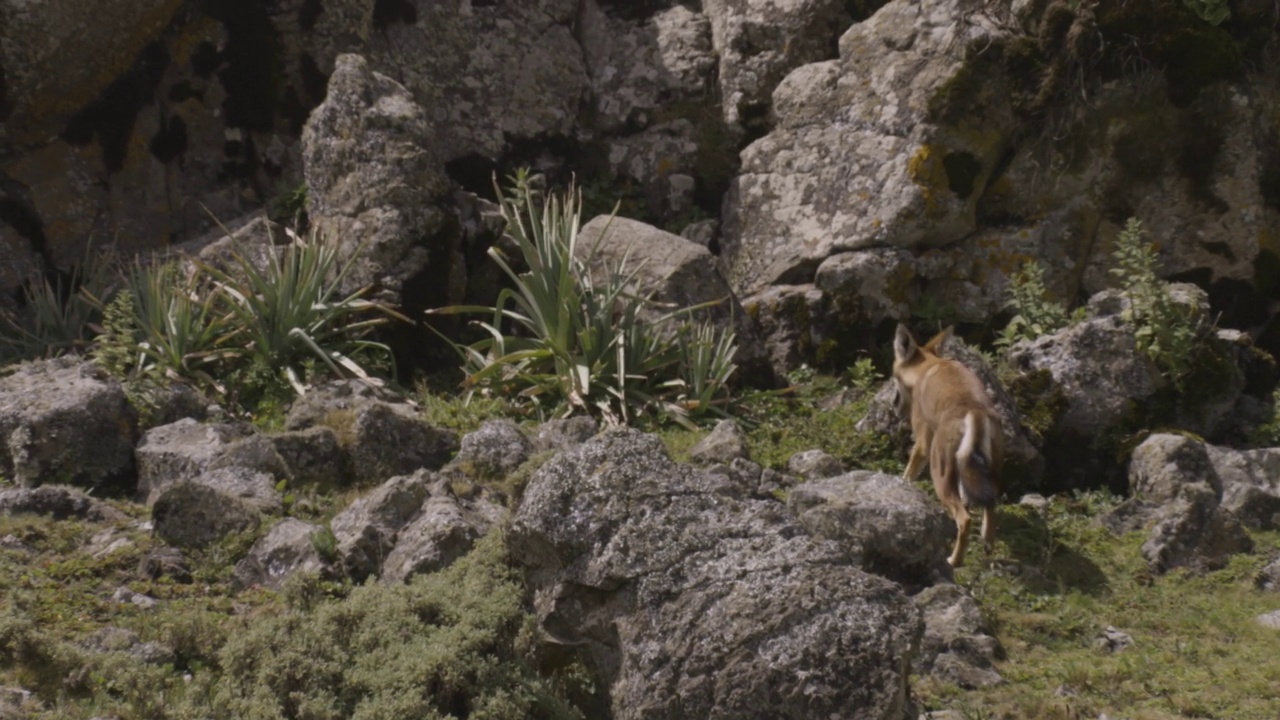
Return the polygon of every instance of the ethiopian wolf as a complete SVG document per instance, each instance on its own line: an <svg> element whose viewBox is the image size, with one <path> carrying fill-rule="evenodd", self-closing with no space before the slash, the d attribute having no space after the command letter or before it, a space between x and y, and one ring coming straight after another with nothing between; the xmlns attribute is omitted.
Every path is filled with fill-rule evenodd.
<svg viewBox="0 0 1280 720"><path fill-rule="evenodd" d="M956 522L958 535L948 563L954 568L962 565L970 527L969 505L983 509L982 537L989 549L995 538L995 508L1000 492L999 483L1003 454L1003 437L1000 419L980 379L962 363L937 356L938 348L952 330L945 330L921 347L902 324L895 333L893 375L903 403L909 405L914 443L904 476L908 480L914 480L921 472L927 459L938 498Z"/></svg>

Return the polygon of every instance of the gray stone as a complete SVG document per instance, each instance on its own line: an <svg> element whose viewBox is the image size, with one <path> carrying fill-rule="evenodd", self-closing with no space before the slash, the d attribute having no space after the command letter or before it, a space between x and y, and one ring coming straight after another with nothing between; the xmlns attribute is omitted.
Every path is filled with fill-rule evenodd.
<svg viewBox="0 0 1280 720"><path fill-rule="evenodd" d="M690 449L689 456L691 460L701 463L717 463L728 464L738 458L749 459L746 435L734 420L720 420L710 433Z"/></svg>
<svg viewBox="0 0 1280 720"><path fill-rule="evenodd" d="M1273 560L1259 572L1255 578L1255 585L1258 589L1270 592L1280 592L1280 556Z"/></svg>
<svg viewBox="0 0 1280 720"><path fill-rule="evenodd" d="M580 447L557 455L534 474L506 540L514 557L526 570L542 629L579 655L607 688L614 717L899 718L907 713L907 667L922 630L917 614L894 584L850 566L847 554L834 544L813 540L782 512L776 500L747 500L730 476L704 472L670 461L659 438L626 428L608 431Z"/></svg>
<svg viewBox="0 0 1280 720"><path fill-rule="evenodd" d="M48 516L56 520L76 519L106 522L122 519L124 514L101 501L87 496L80 489L63 486L45 485L37 488L14 488L0 491L0 515L30 514Z"/></svg>
<svg viewBox="0 0 1280 720"><path fill-rule="evenodd" d="M136 416L129 404L122 387L94 364L70 356L50 360L25 363L0 380L0 470L21 485L32 487L47 483L93 486L125 477L133 470L133 446L136 430Z"/></svg>
<svg viewBox="0 0 1280 720"><path fill-rule="evenodd" d="M406 582L413 576L442 570L467 553L478 539L507 517L506 510L481 498L462 500L454 497L445 484L438 484L424 503L418 515L398 533L396 543L382 567L381 580L388 582Z"/></svg>
<svg viewBox="0 0 1280 720"><path fill-rule="evenodd" d="M1125 632L1119 630L1112 626L1108 625L1103 630L1101 634L1095 639L1093 644L1095 648L1108 653L1118 653L1127 649L1133 645L1134 641L1131 635Z"/></svg>
<svg viewBox="0 0 1280 720"><path fill-rule="evenodd" d="M1256 617L1256 622L1261 626L1268 629L1280 630L1280 610L1276 610L1268 613L1262 614Z"/></svg>
<svg viewBox="0 0 1280 720"><path fill-rule="evenodd" d="M419 471L411 475L398 476L389 479L372 492L361 497L332 519L330 526L336 541L337 556L349 577L357 583L380 571L383 562L395 546L398 535L405 526L420 510L437 478L434 474L426 471Z"/></svg>
<svg viewBox="0 0 1280 720"><path fill-rule="evenodd" d="M714 258L707 249L676 235L628 218L600 216L585 224L580 231L577 248L578 256L588 264L594 277L604 277L607 270L623 262L636 273L637 293L662 305L664 309L646 311L648 317L653 318L674 308L688 308L707 303L715 305L692 313L689 317L694 320L713 323L720 331L731 330L735 333L738 349L735 359L746 374L758 374L766 370L764 349L753 322L718 269Z"/></svg>
<svg viewBox="0 0 1280 720"><path fill-rule="evenodd" d="M286 431L270 434L268 438L283 461L294 484L298 486L315 486L329 489L343 487L349 484L352 478L347 455L339 444L337 436L333 429L325 426L316 426L304 430Z"/></svg>
<svg viewBox="0 0 1280 720"><path fill-rule="evenodd" d="M359 55L338 56L324 102L312 112L303 131L303 153L308 191L308 216L321 236L339 242L341 260L355 259L340 288L344 294L372 285L385 292L382 297L394 303L400 299L406 283L427 269L430 255L451 256L457 246L432 247L431 242L457 243L457 237L441 235L446 217L440 206L449 189L440 148L435 145L430 117L403 85L377 72Z"/></svg>
<svg viewBox="0 0 1280 720"><path fill-rule="evenodd" d="M277 482L272 475L242 466L227 466L209 470L190 479L191 482L209 487L225 495L242 500L249 506L262 513L280 513L284 507L281 493L277 488Z"/></svg>
<svg viewBox="0 0 1280 720"><path fill-rule="evenodd" d="M245 557L237 563L234 572L234 583L239 588L248 588L256 585L275 590L281 589L290 576L300 572L324 573L329 565L316 548L316 535L326 532L323 527L294 518L284 518L278 522L261 538L253 546Z"/></svg>
<svg viewBox="0 0 1280 720"><path fill-rule="evenodd" d="M453 464L481 478L504 478L530 458L533 451L533 444L513 421L503 419L485 421L479 429L464 436Z"/></svg>
<svg viewBox="0 0 1280 720"><path fill-rule="evenodd" d="M539 425L532 440L536 452L556 451L568 449L584 443L599 432L599 425L595 419L585 414L568 418L550 420Z"/></svg>
<svg viewBox="0 0 1280 720"><path fill-rule="evenodd" d="M925 624L925 630L920 653L913 666L914 672L931 674L936 678L968 688L984 687L1001 682L1003 678L994 670L994 662L1002 658L1004 651L998 640L991 635L978 604L965 588L948 583L927 588L913 597L913 601L920 610Z"/></svg>
<svg viewBox="0 0 1280 720"><path fill-rule="evenodd" d="M260 522L260 514L254 506L244 500L205 484L189 481L178 481L167 485L156 493L150 510L155 534L171 545L184 548L204 548L230 535L256 530Z"/></svg>
<svg viewBox="0 0 1280 720"><path fill-rule="evenodd" d="M821 450L814 449L800 452L791 456L788 461L788 471L806 480L818 480L839 475L844 471L841 464L836 458Z"/></svg>
<svg viewBox="0 0 1280 720"><path fill-rule="evenodd" d="M800 285L774 285L743 299L743 305L748 315L756 320L767 360L775 375L782 378L790 370L813 360L823 338L823 328L819 319L824 315L824 294L810 284Z"/></svg>
<svg viewBox="0 0 1280 720"><path fill-rule="evenodd" d="M858 557L862 569L914 586L928 585L937 579L950 577L944 565L956 532L954 523L936 502L922 491L898 477L866 471L855 471L840 476L806 482L790 489L788 504L806 530L817 537L836 542Z"/></svg>
<svg viewBox="0 0 1280 720"><path fill-rule="evenodd" d="M187 418L173 423L148 430L135 451L138 470L137 498L151 506L160 492L175 482L193 479L211 470L236 466L266 474L277 480L289 477L288 468L268 438L258 435L250 425L242 423L226 423L206 424Z"/></svg>

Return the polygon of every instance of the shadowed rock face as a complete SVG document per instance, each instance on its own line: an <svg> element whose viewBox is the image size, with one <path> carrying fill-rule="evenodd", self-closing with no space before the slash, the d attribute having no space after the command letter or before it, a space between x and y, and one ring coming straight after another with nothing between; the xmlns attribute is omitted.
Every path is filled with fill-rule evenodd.
<svg viewBox="0 0 1280 720"><path fill-rule="evenodd" d="M507 539L513 555L527 570L541 623L554 639L578 646L586 663L606 685L616 718L734 717L739 718L903 718L907 709L906 674L922 630L918 615L895 584L856 569L840 545L812 540L776 501L742 499L750 493L727 475L706 473L671 461L657 437L626 429L608 432L549 461L532 479Z"/></svg>

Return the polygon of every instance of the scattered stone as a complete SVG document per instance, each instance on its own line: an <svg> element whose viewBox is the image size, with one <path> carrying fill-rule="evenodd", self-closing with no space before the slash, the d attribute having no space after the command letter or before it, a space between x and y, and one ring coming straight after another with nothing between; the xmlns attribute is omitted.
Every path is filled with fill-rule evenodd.
<svg viewBox="0 0 1280 720"><path fill-rule="evenodd" d="M788 471L806 480L818 480L839 475L844 471L840 462L834 457L821 450L815 449L795 453L788 461Z"/></svg>
<svg viewBox="0 0 1280 720"><path fill-rule="evenodd" d="M483 478L503 478L512 473L532 455L534 446L514 422L504 419L485 421L479 429L463 437L459 451L452 463L472 476Z"/></svg>
<svg viewBox="0 0 1280 720"><path fill-rule="evenodd" d="M324 573L329 565L317 548L317 536L326 532L322 526L289 517L282 519L254 544L245 557L237 563L234 572L233 581L238 590L257 585L279 591L291 576L299 572Z"/></svg>
<svg viewBox="0 0 1280 720"><path fill-rule="evenodd" d="M371 492L361 497L332 519L330 526L336 541L337 558L351 579L358 583L379 572L383 561L394 548L400 531L420 510L438 476L426 470L421 470L411 475L393 477Z"/></svg>
<svg viewBox="0 0 1280 720"><path fill-rule="evenodd" d="M204 484L188 481L170 484L159 492L151 507L155 534L173 546L188 548L203 548L229 535L256 530L260 521L259 511L244 500Z"/></svg>
<svg viewBox="0 0 1280 720"><path fill-rule="evenodd" d="M211 470L236 466L266 474L276 479L289 478L287 467L269 439L256 433L252 426L245 423L203 424L189 418L148 430L136 450L139 476L137 498L151 506L167 486L180 481L191 480Z"/></svg>
<svg viewBox="0 0 1280 720"><path fill-rule="evenodd" d="M599 426L596 420L589 416L582 415L564 419L553 419L539 425L533 439L535 453L552 450L561 451L580 445L595 436L599 431Z"/></svg>
<svg viewBox="0 0 1280 720"><path fill-rule="evenodd" d="M149 596L139 593L137 593L126 587L120 587L112 594L112 601L123 604L132 604L143 610L150 610L158 605L158 600Z"/></svg>
<svg viewBox="0 0 1280 720"><path fill-rule="evenodd" d="M696 444L689 452L690 459L696 462L707 464L714 463L730 464L736 458L749 459L746 435L735 421L726 419L719 421L711 433Z"/></svg>
<svg viewBox="0 0 1280 720"><path fill-rule="evenodd" d="M991 635L977 603L964 587L948 583L928 587L912 598L916 606L920 610L926 627L920 651L913 668L915 672L930 674L939 679L970 689L985 687L1001 682L1002 678L994 668L995 661L1003 657L1004 652L998 640Z"/></svg>
<svg viewBox="0 0 1280 720"><path fill-rule="evenodd" d="M37 488L14 488L0 491L0 515L32 514L51 517L56 520L65 520L71 518L101 522L110 522L124 518L123 514L104 502L88 497L81 489L56 485L45 485Z"/></svg>
<svg viewBox="0 0 1280 720"><path fill-rule="evenodd" d="M397 534L396 544L382 565L381 579L387 582L405 582L416 575L436 572L447 567L470 550L476 541L508 516L504 509L482 498L461 501L449 492L447 484L442 482L433 487L429 498L424 502L418 515Z"/></svg>
<svg viewBox="0 0 1280 720"><path fill-rule="evenodd" d="M322 425L301 430L272 433L269 439L284 462L295 486L311 486L327 489L346 487L351 482L352 476L347 455L341 447L333 429Z"/></svg>
<svg viewBox="0 0 1280 720"><path fill-rule="evenodd" d="M1274 611L1257 616L1256 622L1264 628L1280 630L1280 610Z"/></svg>
<svg viewBox="0 0 1280 720"><path fill-rule="evenodd" d="M1112 626L1108 625L1093 642L1093 647L1100 651L1114 654L1125 650L1132 646L1134 642L1132 637L1127 633L1121 631Z"/></svg>
<svg viewBox="0 0 1280 720"><path fill-rule="evenodd" d="M1273 592L1280 592L1280 556L1273 560L1259 572L1255 578L1255 585L1261 590Z"/></svg>
<svg viewBox="0 0 1280 720"><path fill-rule="evenodd" d="M158 580L162 578L169 578L177 583L186 584L192 581L190 566L185 556L180 549L166 546L154 548L143 556L139 563L137 574L142 578L150 580Z"/></svg>
<svg viewBox="0 0 1280 720"><path fill-rule="evenodd" d="M72 355L48 360L23 363L12 373L0 378L0 471L23 487L32 487L53 483L92 487L122 480L131 474L134 468L133 449L136 430L136 416L120 384L91 362L84 362Z"/></svg>

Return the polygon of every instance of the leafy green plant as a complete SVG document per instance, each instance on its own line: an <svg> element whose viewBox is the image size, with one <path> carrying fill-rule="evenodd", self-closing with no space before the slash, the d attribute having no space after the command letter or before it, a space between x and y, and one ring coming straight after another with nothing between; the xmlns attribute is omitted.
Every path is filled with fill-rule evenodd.
<svg viewBox="0 0 1280 720"><path fill-rule="evenodd" d="M307 240L287 229L291 243L269 254L266 268L260 269L238 252L232 254L238 270L234 273L200 263L200 267L215 279L216 287L225 293L232 334L227 340L236 348L233 354L247 360L250 365L280 373L297 394L305 394L305 360L319 362L336 376L371 377L362 363L391 353L387 345L366 339L368 333L391 318L405 319L385 305L363 299L364 289L343 296L338 290L358 257L358 250L344 263L340 263L337 244L313 232Z"/></svg>
<svg viewBox="0 0 1280 720"><path fill-rule="evenodd" d="M877 385L884 380L884 376L877 370L873 361L870 357L861 357L847 369L846 374L852 386L864 392Z"/></svg>
<svg viewBox="0 0 1280 720"><path fill-rule="evenodd" d="M1069 323L1071 317L1063 304L1049 299L1044 280L1045 269L1036 260L1029 260L1009 280L1007 307L1016 312L995 342L998 348L1006 348L1020 340L1031 340L1053 332Z"/></svg>
<svg viewBox="0 0 1280 720"><path fill-rule="evenodd" d="M0 361L7 362L59 355L87 349L95 331L95 323L99 320L102 304L97 300L108 296L113 280L110 265L100 252L89 246L80 262L75 265L65 279L60 275L52 282L46 277L25 284L23 290L27 305L20 313L12 314L0 311Z"/></svg>
<svg viewBox="0 0 1280 720"><path fill-rule="evenodd" d="M1201 310L1198 306L1176 303L1167 285L1157 274L1158 257L1154 246L1142 240L1143 231L1139 220L1131 217L1117 239L1113 257L1117 266L1110 271L1119 279L1130 304L1123 317L1132 324L1138 348L1160 366L1179 390L1184 379L1192 369L1200 335L1200 327L1195 319Z"/></svg>
<svg viewBox="0 0 1280 720"><path fill-rule="evenodd" d="M142 373L171 380L197 380L222 392L225 388L205 369L229 358L233 353L227 342L237 332L229 309L219 288L176 262L152 263L136 261L128 278L129 296L133 298L134 324L137 329L136 353L138 357L137 369Z"/></svg>
<svg viewBox="0 0 1280 720"><path fill-rule="evenodd" d="M430 311L435 314L487 314L490 320L473 322L487 337L466 346L447 339L461 357L468 391L510 397L517 406L558 418L585 411L614 424L630 423L637 415L656 412L683 424L702 414L721 411L727 394L726 383L736 368L733 362L736 346L733 334L688 322L689 314L706 306L677 309L650 316L645 311L656 311L654 303L633 291L639 268L630 267L626 257L594 277L578 247L581 195L573 186L563 195L540 193L528 175L516 175L508 192L500 192L502 213L518 249L522 273L495 247L488 252L512 284L500 292L494 306L453 306Z"/></svg>

